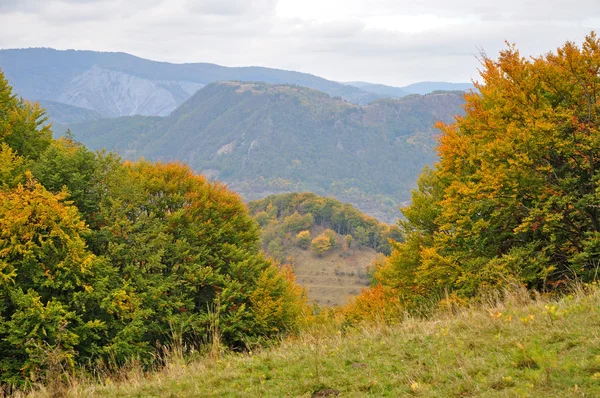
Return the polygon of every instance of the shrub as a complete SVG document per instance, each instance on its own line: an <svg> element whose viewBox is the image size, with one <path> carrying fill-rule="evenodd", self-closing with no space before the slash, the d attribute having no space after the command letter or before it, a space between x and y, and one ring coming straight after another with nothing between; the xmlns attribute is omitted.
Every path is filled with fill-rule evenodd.
<svg viewBox="0 0 600 398"><path fill-rule="evenodd" d="M318 256L322 256L323 254L331 249L331 241L328 236L323 235L319 235L319 236L313 239L311 243L311 247L312 249Z"/></svg>
<svg viewBox="0 0 600 398"><path fill-rule="evenodd" d="M300 248L304 249L308 249L311 243L311 236L310 231L307 230L299 232L296 236L296 243Z"/></svg>

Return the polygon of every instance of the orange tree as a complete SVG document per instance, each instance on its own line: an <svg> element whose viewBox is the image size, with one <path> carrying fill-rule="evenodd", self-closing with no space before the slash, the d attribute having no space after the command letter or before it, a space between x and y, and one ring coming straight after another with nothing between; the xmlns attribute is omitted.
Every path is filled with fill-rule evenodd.
<svg viewBox="0 0 600 398"><path fill-rule="evenodd" d="M466 115L457 117L454 124L439 124L442 133L438 150L440 158L434 169L425 171L420 178L418 189L413 192L412 204L403 210L405 218L400 224L405 242L394 244L394 252L375 274L378 280L407 303L413 303L423 297L450 292L457 300L474 295L486 288L497 287L512 281L543 290L553 289L571 280L590 280L596 278L600 260L600 133L599 128L600 92L600 41L593 32L586 38L581 47L569 42L552 53L529 59L522 57L514 46L510 46L495 60L483 56L482 82L476 85L478 92L466 94Z"/></svg>

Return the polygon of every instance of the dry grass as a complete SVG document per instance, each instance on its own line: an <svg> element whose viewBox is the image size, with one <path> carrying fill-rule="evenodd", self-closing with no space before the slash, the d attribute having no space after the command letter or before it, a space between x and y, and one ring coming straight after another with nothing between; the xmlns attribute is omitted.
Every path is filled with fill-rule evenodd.
<svg viewBox="0 0 600 398"><path fill-rule="evenodd" d="M347 255L341 248L335 249L321 257L316 256L312 251L295 247L289 250L294 259L294 270L298 283L307 288L309 298L318 304L327 306L338 305L345 305L348 301L349 297L357 295L361 290L369 284L369 278L367 274L367 268L378 254L373 250L368 248L350 249Z"/></svg>

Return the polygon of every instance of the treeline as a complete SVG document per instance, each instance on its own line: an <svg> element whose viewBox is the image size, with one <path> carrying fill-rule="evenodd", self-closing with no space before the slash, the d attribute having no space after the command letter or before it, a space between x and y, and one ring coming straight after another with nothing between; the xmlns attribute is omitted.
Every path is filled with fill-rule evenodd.
<svg viewBox="0 0 600 398"><path fill-rule="evenodd" d="M405 242L396 244L392 253L376 272L377 285L356 300L353 311L365 317L389 307L415 308L425 302L461 304L489 290L501 289L513 283L544 292L556 291L577 282L590 282L598 279L600 258L600 40L593 32L586 38L581 47L569 42L555 52L533 59L523 58L514 46L502 51L498 60L483 57L482 83L476 85L479 92L466 95L466 116L457 118L455 123L438 125L442 132L438 149L440 160L433 169L425 169L418 182L418 189L413 192L411 205L403 209L404 218L399 224Z"/></svg>
<svg viewBox="0 0 600 398"><path fill-rule="evenodd" d="M67 136L55 141L40 106L17 99L0 71L0 384L21 385L40 380L49 368L69 369L77 365L115 367L133 358L148 364L160 356L156 349L176 341L197 346L215 338L234 350L250 347L265 339L297 328L307 309L303 292L294 282L290 272L282 272L263 256L259 247L259 229L238 196L219 183L212 183L178 163L122 162L116 154L90 151Z"/></svg>
<svg viewBox="0 0 600 398"><path fill-rule="evenodd" d="M250 213L262 228L262 238L263 248L272 255L279 258L284 251L285 241L294 240L299 247L306 248L312 245L317 254L321 254L338 245L345 245L345 248L354 247L367 247L385 254L390 254L391 248L390 239L397 240L401 239L398 229L380 222L374 218L367 216L349 204L342 203L335 199L316 195L312 193L289 193L269 196L261 200L254 201L249 203Z"/></svg>

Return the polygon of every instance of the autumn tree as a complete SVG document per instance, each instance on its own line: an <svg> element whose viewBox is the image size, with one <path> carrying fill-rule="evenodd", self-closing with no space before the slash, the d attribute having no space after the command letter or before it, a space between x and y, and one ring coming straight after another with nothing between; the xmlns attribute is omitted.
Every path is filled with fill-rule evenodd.
<svg viewBox="0 0 600 398"><path fill-rule="evenodd" d="M439 148L440 161L433 170L424 172L410 206L403 210L406 219L400 225L405 241L394 245L394 252L377 273L379 282L395 289L397 294L412 298L440 294L444 291L453 291L457 298L473 296L485 288L502 286L511 280L538 289L549 290L573 280L591 280L596 278L600 259L600 191L598 187L600 142L599 120L600 102L600 39L593 33L586 38L581 47L569 42L552 53L530 59L522 57L516 47L511 45L496 60L482 56L481 82L476 84L477 91L466 95L465 115L457 117L454 124L438 124L442 131Z"/></svg>
<svg viewBox="0 0 600 398"><path fill-rule="evenodd" d="M326 236L322 234L314 238L311 242L311 247L313 251L318 255L316 256L322 256L323 254L331 249L331 240Z"/></svg>
<svg viewBox="0 0 600 398"><path fill-rule="evenodd" d="M344 235L343 246L343 250L346 251L350 249L353 241L353 239L352 235L346 235L345 237Z"/></svg>
<svg viewBox="0 0 600 398"><path fill-rule="evenodd" d="M326 229L323 233L322 235L328 238L330 242L330 247L333 248L337 247L338 242L337 239L337 234L331 229Z"/></svg>
<svg viewBox="0 0 600 398"><path fill-rule="evenodd" d="M62 366L70 367L80 358L91 359L96 353L97 345L106 329L105 321L109 315L102 307L101 303L108 291L105 282L111 278L111 268L87 250L84 237L89 231L81 219L77 209L66 201L66 193L52 194L30 178L26 186L20 185L12 190L0 190L0 350L3 354L0 360L0 380L20 384L22 375L26 373L28 380L36 380L41 374L41 369L48 365L48 353L53 351L54 361L59 360Z"/></svg>
<svg viewBox="0 0 600 398"><path fill-rule="evenodd" d="M310 231L307 230L299 232L296 236L296 242L299 247L303 249L308 249L311 243L311 236Z"/></svg>

